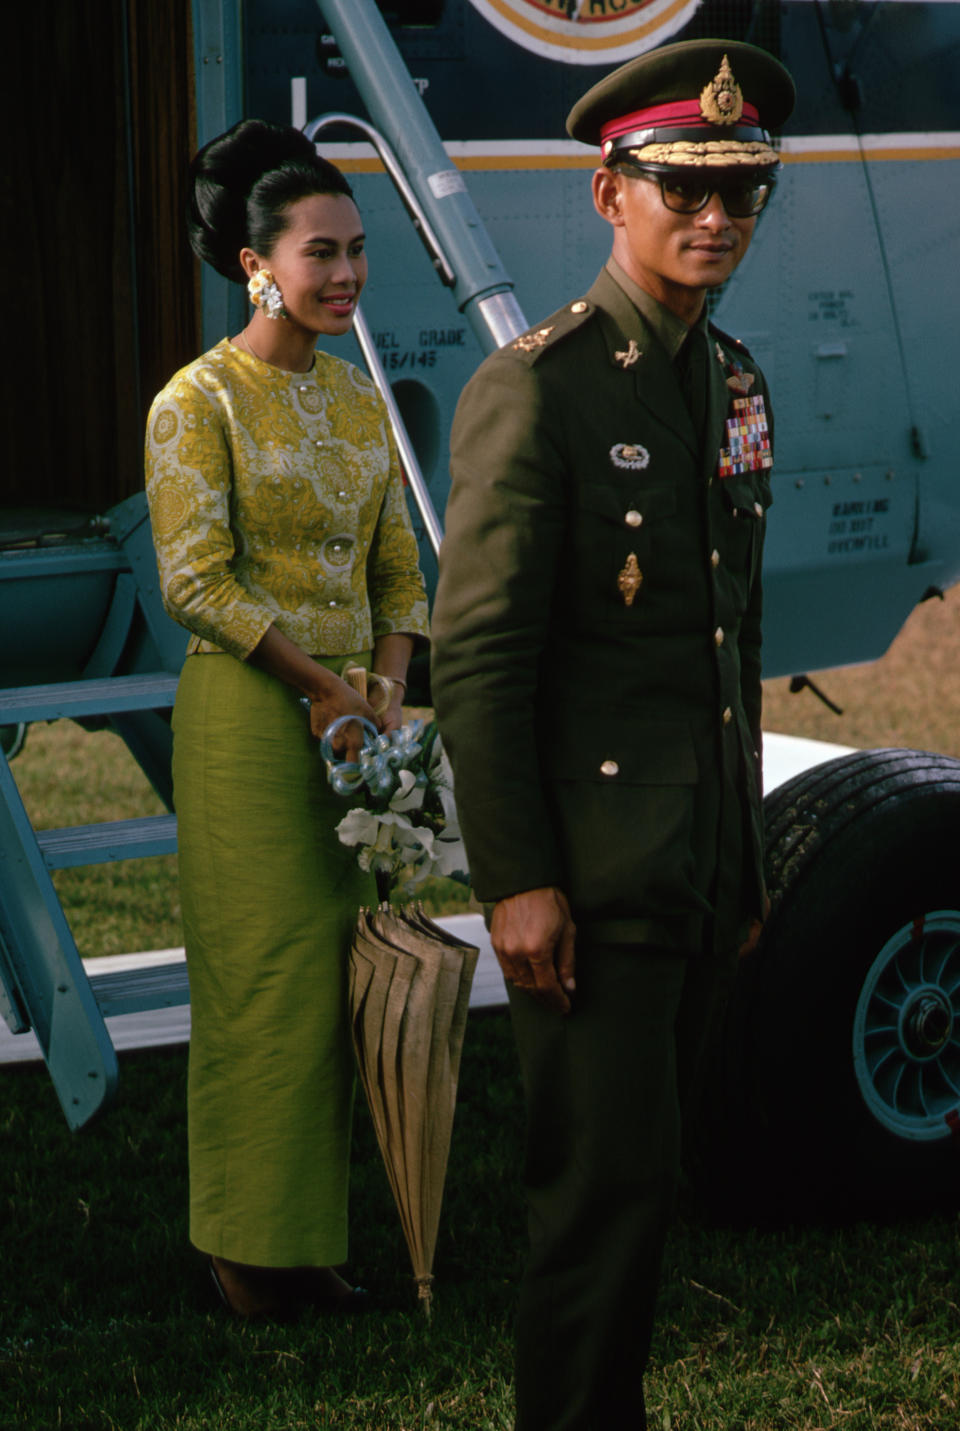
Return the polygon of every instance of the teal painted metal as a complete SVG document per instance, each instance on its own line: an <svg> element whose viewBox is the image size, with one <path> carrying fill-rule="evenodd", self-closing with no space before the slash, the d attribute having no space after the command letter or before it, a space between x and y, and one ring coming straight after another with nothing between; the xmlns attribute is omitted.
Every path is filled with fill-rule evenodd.
<svg viewBox="0 0 960 1431"><path fill-rule="evenodd" d="M76 1129L89 1122L111 1097L117 1081L116 1055L49 872L53 868L172 852L177 847L174 816L34 832L6 757L0 750L0 990L0 1007L14 1033L34 1029L69 1126ZM171 707L178 676L162 672L0 690L0 724L65 718L81 719Z"/></svg>
<svg viewBox="0 0 960 1431"><path fill-rule="evenodd" d="M4 613L5 656L0 691L0 726L12 731L35 722L69 718L96 725L111 724L123 737L163 799L172 804L170 721L159 714L172 706L187 635L163 613L144 497L141 493L111 511L87 538L5 552L0 567L0 606ZM174 816L34 832L4 751L0 748L0 1009L14 1033L34 1029L69 1126L81 1128L110 1100L117 1082L116 1055L49 872L57 867L171 853L177 847ZM145 991L133 990L131 1007L144 1007Z"/></svg>
<svg viewBox="0 0 960 1431"><path fill-rule="evenodd" d="M242 29L240 5L234 0L193 0L193 30L198 149L244 117ZM246 320L245 296L241 288L216 274L206 263L201 270L202 324L206 347L211 346L226 334L238 331Z"/></svg>
<svg viewBox="0 0 960 1431"><path fill-rule="evenodd" d="M375 127L385 136L428 216L454 271L453 291L457 307L471 323L484 351L491 351L526 326L522 313L509 302L514 287L490 238L459 171L449 158L383 19L372 0L316 0L337 42L356 85L361 89ZM483 312L486 303L503 294L502 302L494 304L495 320Z"/></svg>
<svg viewBox="0 0 960 1431"><path fill-rule="evenodd" d="M0 752L0 976L8 994L7 1003L19 1016L11 1026L16 1033L27 1023L37 1037L68 1124L75 1130L91 1120L112 1094L117 1082L117 1058L68 926L5 757Z"/></svg>

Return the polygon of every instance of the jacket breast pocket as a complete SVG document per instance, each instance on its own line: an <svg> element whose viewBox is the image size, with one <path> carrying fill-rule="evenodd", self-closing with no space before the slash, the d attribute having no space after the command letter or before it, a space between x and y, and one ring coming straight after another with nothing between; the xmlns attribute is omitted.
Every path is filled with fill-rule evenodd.
<svg viewBox="0 0 960 1431"><path fill-rule="evenodd" d="M547 783L564 854L567 884L575 916L601 918L684 915L704 906L693 884L698 855L694 847L695 809L699 771L692 734L684 722L621 718L613 723L596 712L581 723L571 743L557 744L547 758Z"/></svg>
<svg viewBox="0 0 960 1431"><path fill-rule="evenodd" d="M677 496L674 488L627 481L620 484L586 483L578 492L571 512L569 569L561 573L561 584L572 599L575 612L617 619L643 600L643 586L663 551L670 521L677 511Z"/></svg>

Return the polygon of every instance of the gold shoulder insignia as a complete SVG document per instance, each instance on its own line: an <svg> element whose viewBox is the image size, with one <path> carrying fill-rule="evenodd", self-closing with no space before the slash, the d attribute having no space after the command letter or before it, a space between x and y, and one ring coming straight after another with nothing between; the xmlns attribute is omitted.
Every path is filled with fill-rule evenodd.
<svg viewBox="0 0 960 1431"><path fill-rule="evenodd" d="M630 338L627 350L616 351L613 358L626 370L633 366L642 355L642 354L635 339Z"/></svg>
<svg viewBox="0 0 960 1431"><path fill-rule="evenodd" d="M555 330L552 325L523 335L514 341L512 346L515 351L531 352L545 345L548 336Z"/></svg>
<svg viewBox="0 0 960 1431"><path fill-rule="evenodd" d="M700 96L700 107L702 116L710 123L718 125L733 125L740 119L743 108L743 97L741 88L736 82L729 64L728 57L724 54L720 69L712 81L705 86Z"/></svg>

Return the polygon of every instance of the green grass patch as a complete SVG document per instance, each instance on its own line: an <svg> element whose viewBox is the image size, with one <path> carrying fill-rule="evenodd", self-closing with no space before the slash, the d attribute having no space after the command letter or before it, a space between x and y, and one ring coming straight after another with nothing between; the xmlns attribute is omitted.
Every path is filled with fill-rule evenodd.
<svg viewBox="0 0 960 1431"><path fill-rule="evenodd" d="M521 1156L521 1105L507 1016L495 1011L470 1016L437 1258L433 1320L426 1324L416 1305L408 1260L366 1111L358 1106L353 1173L351 1272L383 1298L382 1309L347 1321L309 1315L294 1326L241 1325L223 1317L201 1259L186 1244L185 1055L182 1049L123 1055L118 1103L78 1136L68 1133L43 1068L4 1068L0 1143L3 1195L3 1280L0 1295L0 1427L82 1431L201 1431L283 1431L301 1427L399 1430L511 1427L511 1324L524 1238L518 1179ZM710 1227L687 1211L671 1233L648 1387L652 1427L681 1431L841 1431L954 1431L960 1423L960 1319L956 1286L960 1233L956 1217L942 1216L899 1225L759 1230Z"/></svg>

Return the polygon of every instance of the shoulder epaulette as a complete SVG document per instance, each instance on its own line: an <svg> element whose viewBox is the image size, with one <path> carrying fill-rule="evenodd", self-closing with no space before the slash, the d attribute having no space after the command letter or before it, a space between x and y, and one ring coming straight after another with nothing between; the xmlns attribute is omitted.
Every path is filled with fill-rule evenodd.
<svg viewBox="0 0 960 1431"><path fill-rule="evenodd" d="M553 348L564 339L577 330L597 311L595 305L584 299L578 299L565 306L543 322L534 326L504 346L508 351L528 357L531 362L535 361L545 352Z"/></svg>

